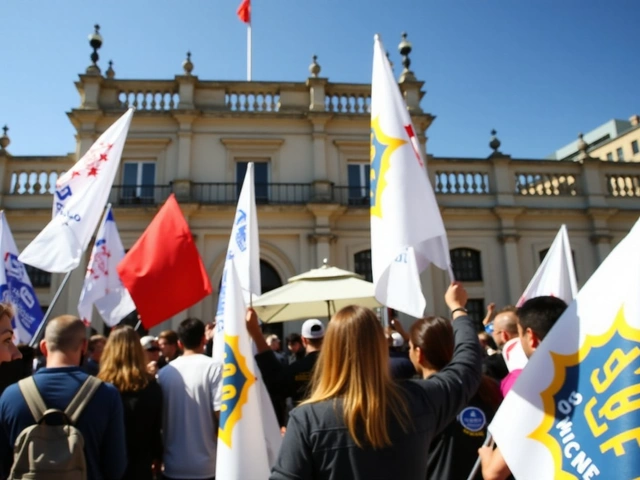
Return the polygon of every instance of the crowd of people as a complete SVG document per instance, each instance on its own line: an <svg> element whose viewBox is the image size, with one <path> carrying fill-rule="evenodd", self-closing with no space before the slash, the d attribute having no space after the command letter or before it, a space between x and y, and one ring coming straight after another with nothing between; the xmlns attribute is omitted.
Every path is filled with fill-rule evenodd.
<svg viewBox="0 0 640 480"><path fill-rule="evenodd" d="M448 288L445 298L451 317L428 316L416 321L406 331L395 317L386 328L373 311L355 305L337 312L326 325L318 319L305 320L299 334L291 334L282 342L275 334L265 336L255 311L247 309L246 328L255 345L255 356L283 434L283 444L271 473L271 479L467 479L479 456L482 462L475 479L509 479L510 472L497 446L483 446L489 423L521 370L507 368L511 345L519 344L530 357L567 305L555 297L536 297L518 308L507 306L498 311L490 304L481 332L466 310L467 292L457 281ZM5 388L0 399L0 478L29 478L27 469L43 468L24 452L25 432L40 421L32 396L37 395L43 409L57 409L60 418L46 417L47 423L62 424L75 407L74 424L82 435L87 479L215 479L218 423L222 400L222 365L211 357L214 327L194 318L186 318L176 330L140 337L131 326L113 327L108 336L94 335L87 338L87 328L79 318L67 314L49 321L38 350L19 348L13 343L12 309L0 303L0 378L5 364L21 365L10 381L1 379ZM27 393L29 381L37 393Z"/></svg>

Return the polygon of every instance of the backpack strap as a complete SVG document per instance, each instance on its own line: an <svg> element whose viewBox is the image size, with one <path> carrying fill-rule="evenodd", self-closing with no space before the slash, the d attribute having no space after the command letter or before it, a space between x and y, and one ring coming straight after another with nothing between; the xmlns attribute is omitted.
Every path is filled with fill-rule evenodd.
<svg viewBox="0 0 640 480"><path fill-rule="evenodd" d="M40 393L34 380L33 375L18 382L19 388L35 421L39 422L47 409L46 405Z"/></svg>
<svg viewBox="0 0 640 480"><path fill-rule="evenodd" d="M72 423L72 424L76 424L80 416L84 409L90 401L95 393L102 383L102 381L91 375L87 377L87 378L69 404L64 413L65 413Z"/></svg>

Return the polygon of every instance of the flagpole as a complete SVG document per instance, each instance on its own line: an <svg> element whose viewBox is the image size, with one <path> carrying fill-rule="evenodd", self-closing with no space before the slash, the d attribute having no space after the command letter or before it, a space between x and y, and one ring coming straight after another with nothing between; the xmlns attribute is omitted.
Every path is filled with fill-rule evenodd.
<svg viewBox="0 0 640 480"><path fill-rule="evenodd" d="M73 271L72 269L71 271L67 272L61 284L58 288L41 322L29 343L29 347L35 347L39 341L39 338L48 320L53 308L67 283Z"/></svg>
<svg viewBox="0 0 640 480"><path fill-rule="evenodd" d="M252 35L251 20L247 25L247 81L252 81Z"/></svg>
<svg viewBox="0 0 640 480"><path fill-rule="evenodd" d="M473 480L480 471L481 467L481 460L479 456L478 457L473 467L473 468L468 477L467 480ZM483 442L483 447L485 446L489 446L491 445L492 437L491 433L487 432L487 434L484 444Z"/></svg>

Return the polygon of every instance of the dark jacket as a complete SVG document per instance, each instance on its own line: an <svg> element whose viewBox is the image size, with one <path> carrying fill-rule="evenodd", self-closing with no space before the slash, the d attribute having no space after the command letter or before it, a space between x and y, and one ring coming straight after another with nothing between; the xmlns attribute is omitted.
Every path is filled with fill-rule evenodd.
<svg viewBox="0 0 640 480"><path fill-rule="evenodd" d="M446 427L443 431L434 438L430 447L428 457L428 472L427 479L431 480L454 479L466 479L471 472L478 457L477 451L483 444L485 440L488 426L499 406L502 397L497 381L485 376L478 392L471 400ZM482 480L482 475L479 471L473 479Z"/></svg>
<svg viewBox="0 0 640 480"><path fill-rule="evenodd" d="M255 356L266 386L270 394L272 393L285 397L291 397L295 406L308 396L308 388L313 370L320 352L318 351L307 353L305 357L289 365L282 364L272 350L268 350Z"/></svg>
<svg viewBox="0 0 640 480"><path fill-rule="evenodd" d="M391 446L383 449L357 448L343 421L341 401L332 400L300 406L291 412L286 434L277 460L270 478L274 480L289 479L299 479L336 480L349 478L354 480L413 479L424 479L427 475L427 454L432 439L450 423L476 392L481 378L481 351L473 322L466 316L454 320L455 346L453 361L438 373L426 380L410 380L398 383L405 396L411 420L408 431L404 431L400 424L391 416L389 428Z"/></svg>
<svg viewBox="0 0 640 480"><path fill-rule="evenodd" d="M152 480L151 466L153 461L158 461L162 459L163 448L161 432L162 426L162 390L154 378L144 389L134 392L121 392L124 409L125 428L128 463L126 473L122 480Z"/></svg>
<svg viewBox="0 0 640 480"><path fill-rule="evenodd" d="M483 362L483 373L499 381L506 377L509 372L506 363L502 354L499 352L492 355L486 357Z"/></svg>

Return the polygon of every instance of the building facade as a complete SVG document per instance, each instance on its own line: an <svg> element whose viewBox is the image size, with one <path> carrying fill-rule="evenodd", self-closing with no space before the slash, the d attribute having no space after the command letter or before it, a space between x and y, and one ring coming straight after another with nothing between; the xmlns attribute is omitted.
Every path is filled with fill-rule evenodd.
<svg viewBox="0 0 640 480"><path fill-rule="evenodd" d="M285 283L288 278L321 265L325 258L333 265L358 272L370 279L369 171L370 137L370 84L338 84L320 76L321 70L315 56L307 79L291 83L210 81L197 78L190 55L183 63L183 73L167 80L130 80L117 78L111 65L103 75L94 63L76 82L81 104L67 113L77 132L77 151L70 155L45 157L11 156L7 131L0 142L0 170L1 202L19 248L23 249L50 220L52 197L57 176L69 168L130 105L136 108L116 182L110 199L125 249L134 244L170 193L174 192L188 221L214 287L219 285L237 197L248 162L254 162L264 292ZM416 80L406 64L399 81L427 160L428 175L434 187L447 230L455 276L467 285L472 313L481 319L487 302L503 306L517 301L563 222L567 225L581 286L620 239L626 235L640 214L640 174L633 164L595 160L585 153L579 162L518 159L501 152L499 139L492 137L490 155L480 158L449 158L428 154L427 130L435 118L421 109L423 82ZM447 315L443 297L449 281L446 273L430 267L421 277L429 312ZM74 272L52 313L75 313L85 271L81 266ZM28 269L43 307L50 303L64 276ZM175 327L187 313L210 322L216 314L217 287L213 295L153 330ZM282 333L300 330L298 322L287 322Z"/></svg>
<svg viewBox="0 0 640 480"><path fill-rule="evenodd" d="M611 162L640 162L640 115L631 115L628 121L613 119L583 135L580 134L578 140L572 142L553 153L549 158L557 160L577 160L581 155L581 151L585 148L591 157Z"/></svg>

